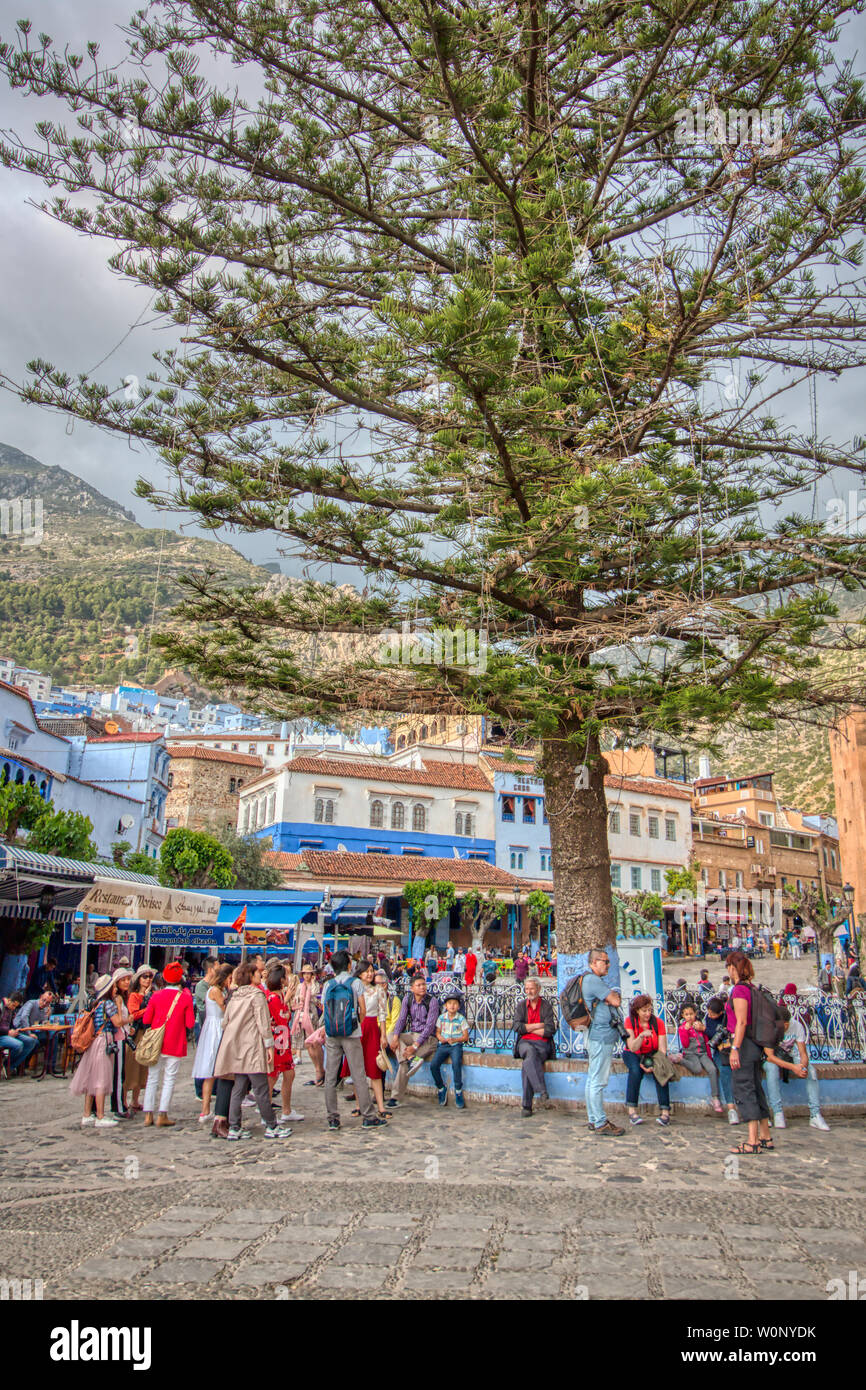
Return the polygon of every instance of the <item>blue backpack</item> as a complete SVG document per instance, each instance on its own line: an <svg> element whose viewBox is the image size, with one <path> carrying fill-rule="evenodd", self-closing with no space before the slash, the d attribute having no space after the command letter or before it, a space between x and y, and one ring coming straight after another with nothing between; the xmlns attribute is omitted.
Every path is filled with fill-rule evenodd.
<svg viewBox="0 0 866 1390"><path fill-rule="evenodd" d="M334 977L329 984L324 994L323 1004L324 1026L326 1037L350 1037L358 1026L356 997L351 980L339 981Z"/></svg>

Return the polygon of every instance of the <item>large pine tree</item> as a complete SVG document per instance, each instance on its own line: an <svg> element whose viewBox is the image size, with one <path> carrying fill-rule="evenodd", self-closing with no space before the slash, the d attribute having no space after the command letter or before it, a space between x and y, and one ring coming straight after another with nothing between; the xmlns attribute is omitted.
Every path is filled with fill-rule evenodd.
<svg viewBox="0 0 866 1390"><path fill-rule="evenodd" d="M20 25L2 46L2 64L14 86L65 98L76 115L72 131L46 120L34 141L6 139L3 161L63 191L44 203L54 218L110 242L114 269L154 290L156 307L179 327L139 398L37 361L21 388L27 398L150 443L175 476L167 492L143 482L140 492L215 525L280 532L292 553L364 573L356 591L305 584L269 594L231 592L215 574L192 584L185 635L168 637L172 658L282 714L486 712L535 732L543 749L561 950L614 936L600 739L689 735L734 723L766 727L778 718L829 719L837 707L865 694L859 676L828 676L823 649L859 644L833 624L833 588L863 585L862 541L813 514L812 491L831 469L860 471L859 441L828 440L789 411L821 374L837 377L863 362L863 288L858 269L865 186L859 156L866 112L859 82L839 59L852 0L486 0L479 5L429 0L167 0L131 20L128 64L104 65L95 45L74 56ZM375 640L327 651L320 636L399 630L406 620L418 631L461 628L488 635L487 658L471 666L386 663ZM317 635L318 661L300 648L297 633ZM241 70L238 89L226 78L228 56Z"/></svg>

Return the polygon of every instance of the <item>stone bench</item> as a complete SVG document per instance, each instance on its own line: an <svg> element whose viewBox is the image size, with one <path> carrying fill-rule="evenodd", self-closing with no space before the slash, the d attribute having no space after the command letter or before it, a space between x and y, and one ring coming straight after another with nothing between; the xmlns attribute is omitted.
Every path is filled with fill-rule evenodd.
<svg viewBox="0 0 866 1390"><path fill-rule="evenodd" d="M521 1063L509 1054L477 1051L466 1049L463 1057L464 1093L469 1100L521 1106ZM822 1113L828 1114L866 1115L866 1065L859 1063L815 1063L820 1085ZM585 1060L558 1059L545 1063L549 1097L555 1108L566 1110L585 1110L585 1088L588 1064ZM705 1075L695 1076L675 1063L678 1079L671 1083L671 1111L701 1111L709 1108L711 1095L709 1080ZM613 1113L626 1113L626 1066L615 1058L605 1096L605 1109ZM783 1092L786 1114L808 1115L805 1081L793 1077ZM435 1088L429 1066L425 1064L414 1076L409 1086L410 1094L435 1095ZM657 1108L655 1089L650 1079L642 1084L639 1112L653 1114ZM446 1064L444 1076L450 1078L450 1070Z"/></svg>

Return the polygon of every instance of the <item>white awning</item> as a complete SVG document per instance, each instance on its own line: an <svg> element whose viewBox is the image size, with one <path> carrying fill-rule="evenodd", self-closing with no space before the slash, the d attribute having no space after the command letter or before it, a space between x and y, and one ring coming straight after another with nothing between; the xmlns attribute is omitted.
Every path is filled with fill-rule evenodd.
<svg viewBox="0 0 866 1390"><path fill-rule="evenodd" d="M115 918L156 921L161 923L205 926L216 925L221 904L221 898L187 890L172 889L156 884L147 887L127 880L96 877L84 898L78 904L78 911L104 915Z"/></svg>

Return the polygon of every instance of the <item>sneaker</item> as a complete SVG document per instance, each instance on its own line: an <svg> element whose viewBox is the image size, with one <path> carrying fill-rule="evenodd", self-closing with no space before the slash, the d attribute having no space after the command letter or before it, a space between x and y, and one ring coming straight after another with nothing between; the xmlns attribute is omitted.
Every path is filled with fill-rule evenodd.
<svg viewBox="0 0 866 1390"><path fill-rule="evenodd" d="M198 1123L202 1124L212 1119L211 1115L207 1112L204 1112L199 1115L198 1119Z"/></svg>
<svg viewBox="0 0 866 1390"><path fill-rule="evenodd" d="M266 1127L263 1138L267 1140L273 1140L286 1138L292 1133L291 1129L279 1125L275 1127Z"/></svg>
<svg viewBox="0 0 866 1390"><path fill-rule="evenodd" d="M341 1126L339 1119L329 1119L328 1124L328 1130L334 1131L339 1130Z"/></svg>
<svg viewBox="0 0 866 1390"><path fill-rule="evenodd" d="M92 1114L87 1116L82 1117L81 1122L81 1126L89 1126L95 1124L95 1115Z"/></svg>
<svg viewBox="0 0 866 1390"><path fill-rule="evenodd" d="M739 1124L739 1117L735 1108L728 1109L728 1123L734 1125Z"/></svg>
<svg viewBox="0 0 866 1390"><path fill-rule="evenodd" d="M254 1098L248 1095L242 1102L242 1108L251 1107L256 1105L256 1102Z"/></svg>
<svg viewBox="0 0 866 1390"><path fill-rule="evenodd" d="M720 1115L723 1114L723 1106L717 1098L713 1098L712 1103L713 1112Z"/></svg>
<svg viewBox="0 0 866 1390"><path fill-rule="evenodd" d="M441 1107L443 1107L447 1105L448 1092L446 1087L439 1087L437 1090L438 1102Z"/></svg>
<svg viewBox="0 0 866 1390"><path fill-rule="evenodd" d="M822 1115L818 1114L810 1119L809 1123L811 1128L812 1127L822 1131L828 1132L830 1131L830 1127L824 1119Z"/></svg>
<svg viewBox="0 0 866 1390"><path fill-rule="evenodd" d="M783 1112L775 1112L773 1119L773 1126L778 1129L786 1129L786 1120Z"/></svg>
<svg viewBox="0 0 866 1390"><path fill-rule="evenodd" d="M367 1119L363 1119L362 1126L363 1129L378 1128L387 1128L387 1122L377 1117Z"/></svg>
<svg viewBox="0 0 866 1390"><path fill-rule="evenodd" d="M620 1136L624 1134L624 1129L614 1124L608 1118L603 1124L595 1129L595 1133L609 1137Z"/></svg>
<svg viewBox="0 0 866 1390"><path fill-rule="evenodd" d="M412 1078L425 1064L425 1060L421 1058L413 1060L408 1069L408 1078Z"/></svg>
<svg viewBox="0 0 866 1390"><path fill-rule="evenodd" d="M388 1099L385 1103L386 1107L394 1109L398 1107L402 1103L394 1097Z"/></svg>
<svg viewBox="0 0 866 1390"><path fill-rule="evenodd" d="M465 1109L465 1102L462 1091L457 1093L455 1090L455 1106L460 1109Z"/></svg>
<svg viewBox="0 0 866 1390"><path fill-rule="evenodd" d="M105 1128L117 1126L119 1122L114 1116L108 1117L108 1116L101 1119L96 1119L94 1127L101 1127Z"/></svg>
<svg viewBox="0 0 866 1390"><path fill-rule="evenodd" d="M280 1114L280 1121L281 1124L289 1122L299 1122L303 1121L305 1117L293 1109L289 1112Z"/></svg>
<svg viewBox="0 0 866 1390"><path fill-rule="evenodd" d="M229 1128L227 1139L233 1141L248 1140L252 1138L252 1132L241 1127L242 1128L236 1129Z"/></svg>
<svg viewBox="0 0 866 1390"><path fill-rule="evenodd" d="M632 1126L636 1126L640 1125L644 1122L643 1117L638 1114L629 1114L629 1121Z"/></svg>
<svg viewBox="0 0 866 1390"><path fill-rule="evenodd" d="M657 1118L657 1123L664 1127L668 1127L670 1124L670 1113L660 1114Z"/></svg>

